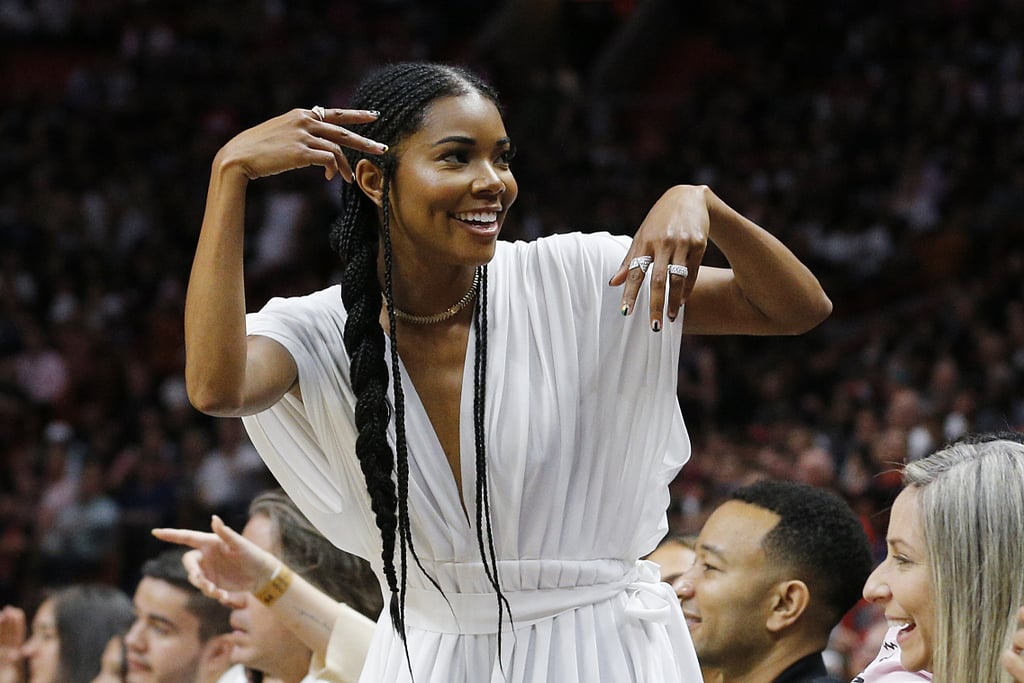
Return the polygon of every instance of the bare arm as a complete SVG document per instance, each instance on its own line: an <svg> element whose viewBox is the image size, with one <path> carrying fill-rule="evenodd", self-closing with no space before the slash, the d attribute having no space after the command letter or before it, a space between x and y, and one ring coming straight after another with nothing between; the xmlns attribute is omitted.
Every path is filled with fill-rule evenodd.
<svg viewBox="0 0 1024 683"><path fill-rule="evenodd" d="M323 121L309 111L296 109L238 134L219 151L213 163L203 223L190 276L185 307L186 384L191 403L205 413L220 416L239 416L255 413L273 404L296 383L297 371L291 355L277 343L263 337L246 338L243 255L245 197L248 181L312 165L322 166L328 179L339 173L348 181L353 177L341 150L342 145L378 154L387 148L348 131L340 124L373 121L375 113L337 109L327 110Z"/></svg>
<svg viewBox="0 0 1024 683"><path fill-rule="evenodd" d="M245 594L254 592L267 583L281 563L279 559L228 527L219 517L213 516L212 533L181 529L153 529L153 535L162 540L192 547L183 559L190 581L205 594L232 608L245 606ZM281 596L269 606L275 617L321 658L325 656L335 622L346 607L310 584L298 574L293 574L291 583Z"/></svg>
<svg viewBox="0 0 1024 683"><path fill-rule="evenodd" d="M630 312L646 273L638 269L628 270L628 264L634 256L649 255L654 259L648 271L652 276L651 320L660 323L668 285L668 317L673 320L681 304L686 302L685 331L692 334L749 334L754 335L799 334L814 327L831 314L831 303L813 274L775 237L731 208L706 186L676 186L667 191L651 209L640 228L622 266L611 281L611 285L626 284L622 302ZM729 261L730 268L713 268L700 266L708 240L712 240ZM685 279L667 274L668 264L686 265L690 272Z"/></svg>

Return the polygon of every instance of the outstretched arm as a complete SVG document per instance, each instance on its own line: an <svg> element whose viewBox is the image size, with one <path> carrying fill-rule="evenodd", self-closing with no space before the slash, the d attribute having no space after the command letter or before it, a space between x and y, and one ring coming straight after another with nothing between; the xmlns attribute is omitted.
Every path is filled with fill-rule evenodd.
<svg viewBox="0 0 1024 683"><path fill-rule="evenodd" d="M183 558L190 582L205 594L232 608L244 607L247 593L256 593L270 582L275 573L285 569L279 559L231 529L219 517L214 516L211 526L213 534L183 529L154 529L152 533L159 539L193 548ZM281 595L268 606L280 622L292 631L316 654L323 657L326 652L333 626L344 606L325 594L298 575L292 574L290 583Z"/></svg>
<svg viewBox="0 0 1024 683"><path fill-rule="evenodd" d="M661 329L663 309L670 321L674 320L681 304L686 303L685 332L693 334L749 334L754 335L799 334L814 327L831 314L831 303L815 277L786 246L768 232L734 210L705 186L677 186L668 190L653 206L638 231L622 265L610 282L613 286L625 284L623 299L624 314L632 313L638 291L647 273L651 274L651 307L649 313L653 329ZM701 267L701 262L709 239L717 246L729 262L730 268ZM635 257L651 256L649 267L628 267ZM688 272L685 276L669 274L669 264L686 267Z"/></svg>
<svg viewBox="0 0 1024 683"><path fill-rule="evenodd" d="M340 174L350 182L353 174L342 153L342 145L378 155L387 147L347 131L342 125L372 121L377 114L358 110L330 109L321 116L313 111L296 109L240 133L219 151L213 163L203 223L189 281L185 312L186 385L191 402L201 411L216 416L239 416L255 413L275 403L298 379L294 361L282 346L264 337L246 338L243 263L243 236L246 186L250 180L310 166L322 166L328 179Z"/></svg>

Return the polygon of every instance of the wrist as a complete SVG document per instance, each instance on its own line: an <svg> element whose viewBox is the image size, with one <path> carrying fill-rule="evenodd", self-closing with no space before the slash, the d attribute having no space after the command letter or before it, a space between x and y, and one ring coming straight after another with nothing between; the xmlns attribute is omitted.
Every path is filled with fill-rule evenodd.
<svg viewBox="0 0 1024 683"><path fill-rule="evenodd" d="M225 146L220 149L215 156L212 165L212 175L221 182L231 182L246 185L252 176L244 161L233 154L229 146Z"/></svg>
<svg viewBox="0 0 1024 683"><path fill-rule="evenodd" d="M294 578L294 573L283 562L278 564L276 568L270 576L269 579L256 589L252 591L254 597L266 606L270 606L280 598L289 588Z"/></svg>

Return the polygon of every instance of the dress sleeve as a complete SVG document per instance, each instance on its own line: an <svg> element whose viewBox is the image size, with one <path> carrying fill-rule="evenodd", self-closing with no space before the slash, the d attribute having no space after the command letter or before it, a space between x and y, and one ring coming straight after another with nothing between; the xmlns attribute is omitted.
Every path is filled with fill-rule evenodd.
<svg viewBox="0 0 1024 683"><path fill-rule="evenodd" d="M339 514L350 484L362 485L357 463L353 474L354 448L357 431L354 424L355 399L349 384L348 360L343 345L344 314L338 287L333 287L304 297L272 299L261 311L247 316L247 334L265 336L278 342L292 355L297 367L301 400L289 393L270 409L242 419L252 441L275 478L313 522L318 513Z"/></svg>
<svg viewBox="0 0 1024 683"><path fill-rule="evenodd" d="M372 639L377 624L347 605L341 604L341 610L333 626L326 654L314 653L310 668L310 678L327 683L356 683L360 676Z"/></svg>
<svg viewBox="0 0 1024 683"><path fill-rule="evenodd" d="M588 475L584 489L601 501L601 491L617 500L635 501L635 511L610 517L588 499L582 500L579 524L587 525L592 519L606 531L622 524L621 534L630 534L637 556L652 550L666 531L665 510L669 503L668 485L690 456L690 445L676 395L683 312L673 323L666 320L661 332L652 332L649 313L651 281L650 272L639 291L634 310L628 317L621 314L622 287L609 286L609 279L618 269L631 244L631 238L603 233L574 233L537 240L536 272L525 278L523 297L544 311L545 319L536 326L551 337L554 386L575 386L576 400L558 417L563 424L576 424L575 443L569 452L577 452Z"/></svg>

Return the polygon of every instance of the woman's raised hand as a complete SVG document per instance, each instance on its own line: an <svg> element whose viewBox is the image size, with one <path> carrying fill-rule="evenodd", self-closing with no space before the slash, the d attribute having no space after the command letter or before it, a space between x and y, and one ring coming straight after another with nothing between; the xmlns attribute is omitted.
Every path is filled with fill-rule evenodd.
<svg viewBox="0 0 1024 683"><path fill-rule="evenodd" d="M370 154L381 154L387 150L387 146L345 129L345 125L373 122L379 115L373 111L341 109L325 109L318 107L313 110L295 109L241 132L224 145L218 153L215 163L228 168L237 168L250 180L278 174L289 170L321 165L328 180L339 174L349 183L353 180L353 172L342 151L343 146Z"/></svg>
<svg viewBox="0 0 1024 683"><path fill-rule="evenodd" d="M650 317L652 330L661 331L666 292L668 296L667 314L670 321L675 321L681 306L692 291L707 244L710 225L706 196L707 188L702 186L676 186L667 191L652 207L635 235L631 246L618 270L608 283L613 286L625 284L622 300L622 315L632 314L641 285L649 271L651 275Z"/></svg>
<svg viewBox="0 0 1024 683"><path fill-rule="evenodd" d="M22 609L12 606L5 606L0 612L0 683L22 683L23 679L22 657L22 649L26 636L26 618Z"/></svg>
<svg viewBox="0 0 1024 683"><path fill-rule="evenodd" d="M226 525L218 516L214 515L211 523L212 533L181 529L158 528L151 531L154 536L164 541L187 546L193 549L184 555L183 563L188 573L189 581L205 594L232 608L244 607L245 594L257 590L268 582L280 563L276 557L253 543Z"/></svg>

